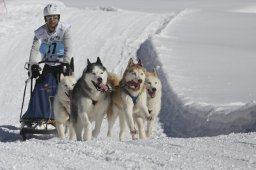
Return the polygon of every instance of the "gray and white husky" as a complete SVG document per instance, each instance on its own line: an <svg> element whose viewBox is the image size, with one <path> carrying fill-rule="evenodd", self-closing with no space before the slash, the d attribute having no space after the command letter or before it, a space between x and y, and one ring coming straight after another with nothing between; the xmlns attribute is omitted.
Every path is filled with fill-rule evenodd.
<svg viewBox="0 0 256 170"><path fill-rule="evenodd" d="M99 57L98 57L96 63L91 63L87 58L87 66L84 70L82 76L78 80L72 92L71 111L71 118L76 134L78 140L85 140L87 141L92 139L92 136L97 137L100 132L101 125L105 114L108 107L110 103L110 94L111 88L108 84L108 76L109 74L106 69L103 65ZM95 122L95 126L93 131L92 123Z"/></svg>

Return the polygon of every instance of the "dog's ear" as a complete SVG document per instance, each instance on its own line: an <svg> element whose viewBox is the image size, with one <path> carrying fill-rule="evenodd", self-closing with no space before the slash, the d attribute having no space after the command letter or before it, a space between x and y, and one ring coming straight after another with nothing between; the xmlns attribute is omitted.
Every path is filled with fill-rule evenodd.
<svg viewBox="0 0 256 170"><path fill-rule="evenodd" d="M74 60L72 56L69 66L70 66L70 68L69 73L73 73L74 71Z"/></svg>
<svg viewBox="0 0 256 170"><path fill-rule="evenodd" d="M60 80L61 82L64 78L64 76L61 72L60 76Z"/></svg>
<svg viewBox="0 0 256 170"><path fill-rule="evenodd" d="M156 77L158 77L157 71L156 68L154 68L152 73L154 73L152 74Z"/></svg>
<svg viewBox="0 0 256 170"><path fill-rule="evenodd" d="M138 65L143 66L142 63L141 59L138 60Z"/></svg>
<svg viewBox="0 0 256 170"><path fill-rule="evenodd" d="M102 64L101 60L98 56L97 59L96 63L100 64L101 66Z"/></svg>
<svg viewBox="0 0 256 170"><path fill-rule="evenodd" d="M91 65L91 63L89 59L87 59L87 65Z"/></svg>
<svg viewBox="0 0 256 170"><path fill-rule="evenodd" d="M134 65L133 59L131 58L130 58L128 63L128 67Z"/></svg>

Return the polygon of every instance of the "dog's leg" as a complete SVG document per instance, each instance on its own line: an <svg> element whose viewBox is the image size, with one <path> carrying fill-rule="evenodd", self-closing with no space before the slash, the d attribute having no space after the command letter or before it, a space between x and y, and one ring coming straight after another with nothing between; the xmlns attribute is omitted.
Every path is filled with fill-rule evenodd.
<svg viewBox="0 0 256 170"><path fill-rule="evenodd" d="M146 137L144 125L144 121L143 118L139 117L136 117L135 119L138 126L139 134L140 139L145 139Z"/></svg>
<svg viewBox="0 0 256 170"><path fill-rule="evenodd" d="M147 121L147 125L146 136L149 138L152 134L152 132L154 120L152 121Z"/></svg>
<svg viewBox="0 0 256 170"><path fill-rule="evenodd" d="M93 137L96 138L97 138L98 134L99 135L101 127L102 122L105 114L104 115L104 111L103 113L98 113L95 121L95 127L93 131L92 132Z"/></svg>
<svg viewBox="0 0 256 170"><path fill-rule="evenodd" d="M69 132L69 139L71 140L75 140L76 138L76 133L72 123L70 123L68 124Z"/></svg>
<svg viewBox="0 0 256 170"><path fill-rule="evenodd" d="M82 112L80 115L81 121L84 128L84 134L83 139L86 141L88 141L92 139L92 125L90 121L89 120L88 116L86 112Z"/></svg>
<svg viewBox="0 0 256 170"><path fill-rule="evenodd" d="M119 116L119 120L120 128L119 139L120 141L124 141L125 135L126 124L125 117L124 113L119 112L118 114Z"/></svg>
<svg viewBox="0 0 256 170"><path fill-rule="evenodd" d="M125 110L125 116L128 126L130 130L131 134L135 134L137 133L134 122L133 115L133 104L129 104L131 105L126 105Z"/></svg>
<svg viewBox="0 0 256 170"><path fill-rule="evenodd" d="M58 134L58 136L62 139L66 138L65 137L65 126L61 123L57 121L56 122L56 126Z"/></svg>
<svg viewBox="0 0 256 170"><path fill-rule="evenodd" d="M82 141L82 132L83 128L82 123L80 117L78 117L76 121L77 122L72 122L73 127L75 131L76 137L78 141Z"/></svg>
<svg viewBox="0 0 256 170"><path fill-rule="evenodd" d="M136 131L136 133L131 133L132 137L133 140L137 140L139 138L137 136L138 124L136 120L136 116L135 118L133 114L134 124Z"/></svg>
<svg viewBox="0 0 256 170"><path fill-rule="evenodd" d="M108 137L112 137L112 129L117 118L118 114L117 113L118 111L116 107L114 106L113 105L113 109L110 114L110 110L108 114L107 113L108 125L108 131L107 135Z"/></svg>
<svg viewBox="0 0 256 170"><path fill-rule="evenodd" d="M146 118L148 120L152 120L152 115L149 113L147 105L147 100L146 91L143 91L139 97L137 106L138 106L141 111L141 113L143 113L141 116Z"/></svg>

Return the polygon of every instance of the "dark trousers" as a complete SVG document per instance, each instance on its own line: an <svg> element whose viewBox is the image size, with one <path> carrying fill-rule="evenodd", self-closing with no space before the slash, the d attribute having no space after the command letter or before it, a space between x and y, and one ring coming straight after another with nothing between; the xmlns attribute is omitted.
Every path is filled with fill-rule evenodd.
<svg viewBox="0 0 256 170"><path fill-rule="evenodd" d="M56 79L58 83L60 80L60 74L63 73L63 67L62 65L52 66L45 64L41 75L40 76L36 81L38 82L36 83L40 83L44 81L46 75L47 75L51 72Z"/></svg>

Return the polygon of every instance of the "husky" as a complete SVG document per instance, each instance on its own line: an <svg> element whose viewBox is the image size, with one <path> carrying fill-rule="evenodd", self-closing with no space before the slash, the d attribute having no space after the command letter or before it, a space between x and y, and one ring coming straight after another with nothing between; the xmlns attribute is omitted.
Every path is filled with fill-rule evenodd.
<svg viewBox="0 0 256 170"><path fill-rule="evenodd" d="M73 73L69 76L64 76L62 73L60 76L60 82L59 82L57 91L56 95L54 99L54 114L56 123L57 133L58 131L58 136L63 139L65 138L65 130L68 130L69 132L69 137L70 139L74 139L75 135L75 133L71 123L70 122L70 94L74 87L76 83L76 79Z"/></svg>
<svg viewBox="0 0 256 170"><path fill-rule="evenodd" d="M161 109L161 105L162 87L161 82L157 74L156 68L155 70L154 68L153 72L148 72L146 77L145 84L147 91L147 104L148 110L150 114L152 117L152 121L147 121L147 126L146 135L148 138L152 135L152 131L153 125Z"/></svg>
<svg viewBox="0 0 256 170"><path fill-rule="evenodd" d="M148 111L147 104L147 92L144 83L146 76L146 69L142 65L140 59L137 64L134 63L132 58L130 58L128 65L119 84L120 85L113 90L111 98L111 104L108 110L108 136L111 137L112 135L112 129L117 116L119 116L120 124L119 122L120 127L119 140L124 142L124 133L126 125L127 124L129 128L133 141L136 137L137 131L135 125L138 125L139 135L140 139L145 139L146 137L144 126L145 120L151 120L152 118Z"/></svg>
<svg viewBox="0 0 256 170"><path fill-rule="evenodd" d="M99 57L97 57L97 61L95 63L91 63L87 58L87 65L83 72L82 76L78 80L74 88L72 93L71 110L71 116L73 125L76 133L77 139L79 141L83 140L88 141L92 139L92 137L97 137L100 132L101 125L105 114L108 107L110 103L110 98L111 86L108 82L108 78L109 74L105 67L103 65ZM92 123L95 122L94 130L92 130Z"/></svg>

